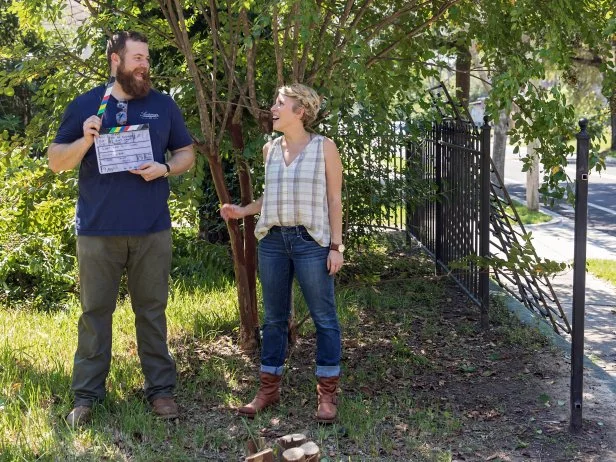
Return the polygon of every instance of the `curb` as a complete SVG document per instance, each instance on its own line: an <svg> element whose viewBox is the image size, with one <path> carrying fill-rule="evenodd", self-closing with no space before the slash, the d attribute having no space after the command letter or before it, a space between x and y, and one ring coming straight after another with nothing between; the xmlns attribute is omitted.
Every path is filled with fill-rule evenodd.
<svg viewBox="0 0 616 462"><path fill-rule="evenodd" d="M490 295L499 295L503 301L506 308L511 312L525 325L536 328L555 346L561 350L570 361L571 353L571 342L565 338L556 333L547 322L529 310L520 302L491 280L490 283ZM612 393L616 394L616 378L612 377L604 370L593 362L584 354L583 364L584 366L584 376L591 375L603 383Z"/></svg>
<svg viewBox="0 0 616 462"><path fill-rule="evenodd" d="M606 155L603 159L605 163L606 167L609 166L616 166L616 157Z"/></svg>
<svg viewBox="0 0 616 462"><path fill-rule="evenodd" d="M558 224L563 221L564 217L556 212L545 208L540 210L540 212L550 216L554 219L547 222L534 224L523 224L525 230L530 230L546 226ZM508 194L511 199L523 204L527 201L526 200L516 195Z"/></svg>

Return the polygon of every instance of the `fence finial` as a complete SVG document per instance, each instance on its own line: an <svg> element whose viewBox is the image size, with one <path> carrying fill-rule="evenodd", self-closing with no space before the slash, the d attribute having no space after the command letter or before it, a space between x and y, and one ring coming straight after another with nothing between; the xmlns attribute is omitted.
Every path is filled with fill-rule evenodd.
<svg viewBox="0 0 616 462"><path fill-rule="evenodd" d="M484 123L484 127L489 127L489 119L488 115L484 115L483 119Z"/></svg>
<svg viewBox="0 0 616 462"><path fill-rule="evenodd" d="M586 131L588 124L588 119L584 118L581 118L578 123L580 128L582 132L586 132Z"/></svg>

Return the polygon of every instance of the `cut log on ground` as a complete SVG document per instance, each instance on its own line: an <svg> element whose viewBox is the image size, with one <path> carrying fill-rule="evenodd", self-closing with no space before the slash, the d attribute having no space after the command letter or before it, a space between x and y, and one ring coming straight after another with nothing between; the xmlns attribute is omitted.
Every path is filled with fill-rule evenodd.
<svg viewBox="0 0 616 462"><path fill-rule="evenodd" d="M307 442L307 437L303 434L300 433L296 434L289 434L278 438L277 443L284 449L286 449L298 447Z"/></svg>
<svg viewBox="0 0 616 462"><path fill-rule="evenodd" d="M299 447L304 451L305 458L305 462L318 462L320 455L320 450L317 444L311 441L308 441Z"/></svg>
<svg viewBox="0 0 616 462"><path fill-rule="evenodd" d="M282 462L305 462L305 455L303 449L298 447L294 447L296 448L291 448L284 451L282 455Z"/></svg>
<svg viewBox="0 0 616 462"><path fill-rule="evenodd" d="M246 457L245 462L274 462L274 457L272 449L269 448L254 454Z"/></svg>

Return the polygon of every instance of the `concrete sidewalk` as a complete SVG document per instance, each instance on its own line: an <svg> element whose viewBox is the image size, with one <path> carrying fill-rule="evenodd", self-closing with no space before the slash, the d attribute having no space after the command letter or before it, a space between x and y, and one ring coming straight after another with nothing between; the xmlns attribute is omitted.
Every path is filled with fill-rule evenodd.
<svg viewBox="0 0 616 462"><path fill-rule="evenodd" d="M585 338L585 354L616 380L616 287L586 272ZM545 224L525 226L526 231L532 233L532 242L539 257L572 264L573 260L574 244L574 221L545 209L541 211L553 215L553 220ZM616 260L616 238L607 234L589 229L587 236L587 258L595 258ZM572 320L573 268L571 268L556 276L551 280L555 292L570 322ZM512 197L516 200L526 203L522 198Z"/></svg>

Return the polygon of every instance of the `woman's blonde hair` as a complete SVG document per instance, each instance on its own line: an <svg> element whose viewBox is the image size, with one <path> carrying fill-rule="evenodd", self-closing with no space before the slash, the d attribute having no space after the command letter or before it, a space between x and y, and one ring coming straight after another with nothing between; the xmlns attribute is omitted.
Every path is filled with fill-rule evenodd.
<svg viewBox="0 0 616 462"><path fill-rule="evenodd" d="M278 91L282 95L294 98L296 101L293 107L294 112L300 107L304 108L304 114L302 118L302 121L305 127L309 126L316 120L321 104L321 99L315 90L305 85L297 83L280 87Z"/></svg>

